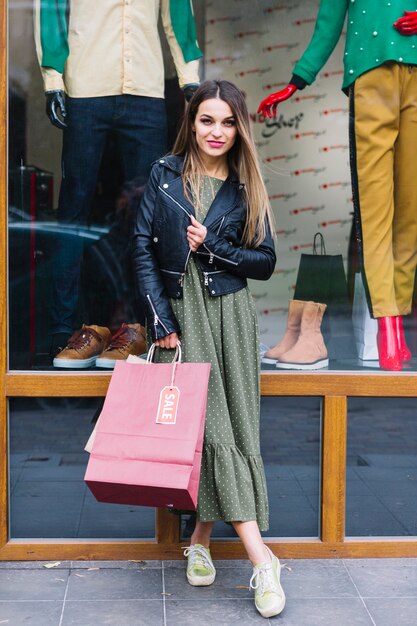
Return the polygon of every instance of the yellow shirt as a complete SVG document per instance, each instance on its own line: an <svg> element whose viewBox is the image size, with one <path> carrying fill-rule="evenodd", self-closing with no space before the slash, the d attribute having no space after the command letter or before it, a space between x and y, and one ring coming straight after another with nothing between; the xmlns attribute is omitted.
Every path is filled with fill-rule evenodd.
<svg viewBox="0 0 417 626"><path fill-rule="evenodd" d="M186 63L181 49L176 39L171 22L169 0L71 0L69 13L68 38L69 53L63 74L50 67L41 67L45 91L64 90L70 97L94 97L127 94L164 98L164 70L161 46L158 30L158 20L160 12L165 33L175 65L180 85L199 83L198 60ZM35 38L38 58L40 66L42 57L40 8L41 0L35 0Z"/></svg>

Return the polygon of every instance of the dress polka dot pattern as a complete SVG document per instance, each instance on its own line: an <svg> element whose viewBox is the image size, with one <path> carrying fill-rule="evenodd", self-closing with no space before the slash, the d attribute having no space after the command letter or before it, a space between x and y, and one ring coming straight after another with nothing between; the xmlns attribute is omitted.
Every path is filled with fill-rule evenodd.
<svg viewBox="0 0 417 626"><path fill-rule="evenodd" d="M170 301L181 328L181 338L184 360L188 362L212 362L209 387L202 463L197 515L201 521L243 521L256 520L261 530L268 530L268 502L263 463L260 453L259 434L260 403L259 392L259 354L257 317L252 297L248 289L217 297L210 297L197 264L191 254L185 278L183 298ZM196 217L202 221L222 183L219 179L205 177L202 195L202 213ZM172 360L172 351L159 349L154 360L161 362Z"/></svg>

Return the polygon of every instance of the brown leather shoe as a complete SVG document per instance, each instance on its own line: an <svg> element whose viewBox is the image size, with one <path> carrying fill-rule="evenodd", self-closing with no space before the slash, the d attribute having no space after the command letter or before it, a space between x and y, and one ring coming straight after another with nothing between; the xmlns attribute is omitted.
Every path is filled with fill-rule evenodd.
<svg viewBox="0 0 417 626"><path fill-rule="evenodd" d="M146 352L146 332L144 327L140 324L123 324L111 339L110 343L106 349L99 356L96 361L96 367L113 369L117 360L126 360L129 355L140 355Z"/></svg>
<svg viewBox="0 0 417 626"><path fill-rule="evenodd" d="M109 328L93 325L83 325L81 329L75 331L68 341L68 345L54 358L53 363L55 367L74 369L83 369L94 365L98 355L107 347L111 338L111 334Z"/></svg>

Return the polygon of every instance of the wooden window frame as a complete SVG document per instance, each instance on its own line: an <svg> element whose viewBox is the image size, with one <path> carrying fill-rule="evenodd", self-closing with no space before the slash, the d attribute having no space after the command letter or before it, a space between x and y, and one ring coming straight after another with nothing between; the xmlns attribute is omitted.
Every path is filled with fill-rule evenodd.
<svg viewBox="0 0 417 626"><path fill-rule="evenodd" d="M34 372L7 372L7 215L8 211L7 190L7 28L7 1L3 0L0 11L0 158L0 205L2 218L0 225L0 295L3 305L0 312L0 560L19 560L68 559L72 560L129 559L181 559L179 519L161 508L156 511L156 540L136 541L110 540L57 540L9 539L8 518L8 434L7 430L8 399L12 397L104 397L110 378L109 374L100 373ZM268 545L283 558L393 557L417 557L417 538L394 537L349 539L345 537L345 492L347 420L347 404L349 396L376 397L417 397L417 374L363 373L277 373L261 374L261 393L265 396L315 396L323 398L322 433L322 460L321 521L320 537L316 539L267 539ZM217 540L212 543L213 558L233 559L245 557L241 543L233 540Z"/></svg>

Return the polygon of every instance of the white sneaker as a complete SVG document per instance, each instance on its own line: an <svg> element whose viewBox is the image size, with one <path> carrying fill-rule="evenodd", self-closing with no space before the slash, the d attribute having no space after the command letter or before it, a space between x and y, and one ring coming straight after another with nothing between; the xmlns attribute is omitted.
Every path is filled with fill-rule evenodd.
<svg viewBox="0 0 417 626"><path fill-rule="evenodd" d="M280 583L281 566L278 559L267 546L265 546L271 557L271 561L254 566L253 570L253 574L250 581L250 586L255 592L255 605L259 613L266 618L272 617L280 614L284 609L286 600L284 592Z"/></svg>
<svg viewBox="0 0 417 626"><path fill-rule="evenodd" d="M184 556L186 556L188 560L187 569L187 579L190 584L194 586L206 586L211 585L214 581L216 576L216 572L209 549L200 544L194 544L184 549Z"/></svg>

